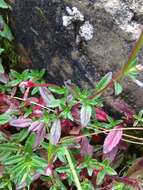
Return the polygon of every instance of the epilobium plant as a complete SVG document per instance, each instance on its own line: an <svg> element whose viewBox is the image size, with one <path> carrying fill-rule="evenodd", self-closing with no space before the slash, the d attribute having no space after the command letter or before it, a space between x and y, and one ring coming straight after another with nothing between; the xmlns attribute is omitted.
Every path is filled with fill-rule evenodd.
<svg viewBox="0 0 143 190"><path fill-rule="evenodd" d="M95 90L90 92L88 89L82 90L70 81L66 81L62 87L50 83L46 83L43 79L44 74L44 70L38 71L26 70L21 73L13 70L6 74L2 65L0 62L0 189L8 190L17 189L42 189L58 190L75 189L82 190L103 189L120 190L141 189L142 181L141 182L142 173L141 166L143 161L142 157L134 162L140 155L141 150L135 152L132 158L132 146L143 145L143 140L140 131L142 131L141 123L143 122L141 111L137 116L130 106L122 101L115 101L113 106L119 114L118 121L114 116L104 110L104 104L102 94L107 88L114 88L116 96L122 92L122 87L121 82L125 77L129 77L135 81L140 67L137 62L137 55L143 43L143 33L142 33L132 52L128 61L117 74L112 75L112 72L107 73L96 85ZM0 0L0 6L6 6L5 1Z"/></svg>
<svg viewBox="0 0 143 190"><path fill-rule="evenodd" d="M40 183L44 187L51 189L72 189L75 187L78 189L93 189L98 188L119 189L128 189L140 188L140 184L138 180L133 179L128 176L126 169L122 175L118 175L116 171L120 172L119 166L124 158L123 152L128 150L128 142L139 144L143 143L141 138L133 136L133 134L127 134L127 130L143 130L137 124L142 121L142 114L134 115L134 112L126 103L115 101L114 106L117 106L119 112L123 113L123 117L116 120L110 115L104 111L101 95L105 89L114 86L116 96L121 93L122 89L120 81L124 76L128 76L134 79L137 72L137 63L136 58L139 47L140 41L143 37L142 34L128 62L123 67L119 73L113 77L111 72L105 75L96 85L95 93L88 90L81 90L69 81L65 82L64 86L60 87L54 84L46 83L42 78L44 74L43 70L40 71L26 70L21 73L11 70L7 76L1 63L0 65L0 101L0 125L1 129L0 136L0 189L21 189L26 187L29 189L38 187ZM133 122L136 128L132 128Z"/></svg>

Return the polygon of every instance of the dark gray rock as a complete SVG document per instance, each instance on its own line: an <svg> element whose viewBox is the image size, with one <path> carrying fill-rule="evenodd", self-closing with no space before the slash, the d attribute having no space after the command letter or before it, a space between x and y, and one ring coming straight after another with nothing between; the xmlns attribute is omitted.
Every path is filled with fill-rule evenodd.
<svg viewBox="0 0 143 190"><path fill-rule="evenodd" d="M140 4L135 0L69 0L14 0L16 1L12 4L13 10L11 14L11 24L16 41L22 60L21 68L34 68L38 69L45 68L47 71L47 79L62 85L64 80L70 79L77 84L83 87L84 86L93 87L102 74L104 74L109 71L115 72L121 65L125 63L133 46L141 31L142 23L142 11L143 7L142 0ZM131 84L129 80L123 83L125 88L125 94L130 97L129 91L130 91L133 102L137 102L137 106L143 106L143 97L138 102L138 95L143 94L143 89L139 87L135 84ZM66 10L67 5L72 9L72 7L76 7L84 16L84 21L74 18L69 26L63 26L63 16L69 16ZM87 21L93 26L94 30L93 38L89 41L79 35L80 27ZM140 55L140 63L143 63L142 55Z"/></svg>

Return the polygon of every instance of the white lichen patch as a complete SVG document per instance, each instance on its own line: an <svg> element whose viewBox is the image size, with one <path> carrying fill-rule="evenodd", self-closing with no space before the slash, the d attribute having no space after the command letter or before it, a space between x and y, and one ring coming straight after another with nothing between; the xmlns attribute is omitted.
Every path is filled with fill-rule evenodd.
<svg viewBox="0 0 143 190"><path fill-rule="evenodd" d="M71 7L66 7L66 11L68 15L65 16L65 14L62 18L63 22L63 26L68 27L68 26L76 21L82 22L81 23L82 25L81 25L76 38L77 44L80 40L80 38L82 38L86 41L88 41L92 39L93 37L93 29L94 31L92 24L89 23L89 21L85 21L84 15L75 7L69 8ZM83 21L83 24L82 23Z"/></svg>
<svg viewBox="0 0 143 190"><path fill-rule="evenodd" d="M72 10L70 7L66 7L66 10L68 14L67 16L63 16L63 24L65 27L69 26L72 22L77 21L84 21L84 16L76 7L72 7Z"/></svg>
<svg viewBox="0 0 143 190"><path fill-rule="evenodd" d="M87 41L91 40L93 37L93 33L94 29L93 26L88 22L90 21L85 21L83 25L81 26L79 31L79 35Z"/></svg>

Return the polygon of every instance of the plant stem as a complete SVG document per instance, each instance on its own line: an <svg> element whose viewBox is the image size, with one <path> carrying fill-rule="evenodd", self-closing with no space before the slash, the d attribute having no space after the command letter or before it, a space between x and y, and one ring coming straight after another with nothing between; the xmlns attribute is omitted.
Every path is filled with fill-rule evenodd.
<svg viewBox="0 0 143 190"><path fill-rule="evenodd" d="M82 190L82 189L78 176L74 167L74 165L71 158L69 151L68 152L67 148L64 148L66 157L68 161L71 171L72 172L75 183L76 186L78 190Z"/></svg>
<svg viewBox="0 0 143 190"><path fill-rule="evenodd" d="M29 103L40 107L49 111L56 113L56 111L47 107L35 102L31 101L29 101ZM13 96L9 98L11 98L15 99L25 102L27 101L25 99Z"/></svg>
<svg viewBox="0 0 143 190"><path fill-rule="evenodd" d="M111 131L118 131L122 129L107 129L107 130L102 128L98 128L101 130L98 132L89 133L74 137L67 138L67 137L63 139L62 138L62 142L65 140L70 140L79 139L85 137L96 135L102 134L102 133L106 134L110 132ZM122 138L123 141L128 142L135 144L143 145L143 142L132 141L127 139ZM137 128L129 127L127 128L122 128L123 131L130 130L141 130L142 132L143 128ZM142 141L143 139L139 138L129 135L122 134L124 135L122 136L126 136L126 137Z"/></svg>
<svg viewBox="0 0 143 190"><path fill-rule="evenodd" d="M133 49L128 60L118 72L114 75L112 80L111 81L106 87L102 89L97 92L94 92L91 96L87 97L90 99L94 99L97 96L104 92L108 87L112 87L114 83L115 82L123 78L127 69L132 62L133 61L134 61L143 45L143 31L142 31L140 36Z"/></svg>
<svg viewBox="0 0 143 190"><path fill-rule="evenodd" d="M124 73L128 67L132 62L133 61L134 61L138 54L143 45L143 31L142 31L140 36L132 51L128 60L124 66L123 65L122 72Z"/></svg>

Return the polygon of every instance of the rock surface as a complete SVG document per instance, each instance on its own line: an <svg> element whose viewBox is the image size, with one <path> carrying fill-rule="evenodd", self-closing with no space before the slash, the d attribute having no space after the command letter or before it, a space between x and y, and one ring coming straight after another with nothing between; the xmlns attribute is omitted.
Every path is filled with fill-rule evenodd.
<svg viewBox="0 0 143 190"><path fill-rule="evenodd" d="M13 10L11 14L11 23L21 57L23 65L20 66L23 68L34 68L38 69L45 68L47 71L47 79L58 84L63 84L64 80L70 79L77 84L83 87L93 87L98 79L104 74L110 71L114 72L125 63L134 44L140 34L143 22L143 0L62 0L15 0L12 4ZM139 106L143 106L143 97L140 96L143 94L143 89L134 84L129 81L125 81L124 84L125 89L124 93L127 100L133 102L133 105ZM84 17L84 19L71 18L73 14L66 11L68 6L71 10L74 6ZM70 24L66 25L63 22L63 18L67 18L70 20ZM143 63L143 56L140 55L139 63ZM90 24L87 31L86 28L86 23ZM86 33L88 36L87 41L85 37ZM92 34L89 36L89 31Z"/></svg>

